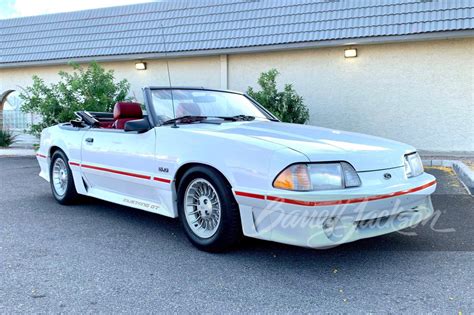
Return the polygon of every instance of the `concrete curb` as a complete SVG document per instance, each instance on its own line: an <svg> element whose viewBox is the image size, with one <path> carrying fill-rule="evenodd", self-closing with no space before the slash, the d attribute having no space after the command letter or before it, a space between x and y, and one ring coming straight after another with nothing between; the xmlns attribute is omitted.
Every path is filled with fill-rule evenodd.
<svg viewBox="0 0 474 315"><path fill-rule="evenodd" d="M431 160L422 160L424 166L439 166L448 167L452 168L454 163L459 161L453 160L444 160L435 159Z"/></svg>
<svg viewBox="0 0 474 315"><path fill-rule="evenodd" d="M6 149L0 149L0 157L6 157L25 156L36 156L36 151L32 149L9 148L8 148Z"/></svg>
<svg viewBox="0 0 474 315"><path fill-rule="evenodd" d="M423 166L439 166L448 167L452 168L460 180L468 189L473 195L474 191L474 171L467 166L467 165L460 161L454 160L423 160Z"/></svg>
<svg viewBox="0 0 474 315"><path fill-rule="evenodd" d="M462 182L467 186L471 193L474 193L474 172L472 169L462 162L457 161L453 164L453 168L456 173Z"/></svg>

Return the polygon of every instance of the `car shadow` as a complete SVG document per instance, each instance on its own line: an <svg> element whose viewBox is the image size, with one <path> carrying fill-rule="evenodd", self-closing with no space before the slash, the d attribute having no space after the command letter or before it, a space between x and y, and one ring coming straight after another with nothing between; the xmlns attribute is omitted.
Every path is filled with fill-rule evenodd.
<svg viewBox="0 0 474 315"><path fill-rule="evenodd" d="M149 261L160 261L170 268L178 262L181 268L195 268L195 264L214 264L219 271L218 276L227 277L236 276L240 272L247 272L251 275L256 276L264 272L266 276L278 278L284 273L287 281L293 281L291 277L301 280L301 275L324 282L332 281L336 275L348 287L352 276L367 282L371 276L367 274L367 270L393 270L397 273L409 274L414 271L410 267L435 258L430 252L443 251L472 250L472 242L466 243L469 248L459 248L459 238L466 235L456 236L433 232L430 227L422 226L412 229L417 232L417 236L409 236L396 233L358 241L323 250L300 247L248 238L244 238L242 242L227 252L216 254L199 251L186 238L178 220L92 198L83 198L76 206L59 206L50 195L41 193L37 198L38 202L49 204L47 208L41 210L46 220L55 221L59 216L69 224L88 227L85 232L80 229L70 232L71 226L65 226L63 234L71 234L82 242L92 242L90 255L96 255L96 251L104 251L103 247L123 248L128 255L119 259L137 259ZM108 254L113 256L117 253L113 251ZM387 271L381 276L389 276ZM473 233L467 233L471 239Z"/></svg>
<svg viewBox="0 0 474 315"><path fill-rule="evenodd" d="M458 218L446 212L437 219L435 224L429 221L412 228L377 237L365 239L331 248L323 249L306 248L249 238L244 238L241 243L231 251L240 253L249 252L265 252L269 253L280 252L291 253L296 256L302 255L310 257L332 255L343 253L382 251L386 252L409 251L470 251L474 250L472 243L467 239L471 233L460 227L456 231L443 233L444 230L448 230L458 222ZM189 245L182 231L179 220L140 210L123 206L92 198L83 198L81 205L76 208L89 212L89 215L97 215L97 208L100 208L100 215L113 218L114 224L128 225L127 230L142 229L149 229L158 235L162 233L177 235L175 242L184 242ZM441 198L444 203L450 203L449 198L454 196L433 196L434 202ZM472 206L472 198L468 198L463 202Z"/></svg>

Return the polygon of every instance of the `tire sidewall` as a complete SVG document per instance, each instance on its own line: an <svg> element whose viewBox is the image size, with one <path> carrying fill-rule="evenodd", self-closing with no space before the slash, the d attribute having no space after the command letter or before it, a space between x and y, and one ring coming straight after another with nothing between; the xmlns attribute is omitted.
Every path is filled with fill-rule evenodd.
<svg viewBox="0 0 474 315"><path fill-rule="evenodd" d="M179 217L187 236L194 245L201 249L209 251L221 251L225 245L226 237L226 233L233 227L229 226L232 222L232 216L235 215L235 211L239 211L230 186L222 175L216 171L206 167L197 166L187 170L179 184L178 191L178 203L177 201ZM184 206L184 196L189 185L193 180L199 178L207 180L215 189L220 201L221 211L221 217L218 228L214 235L209 238L202 238L196 235L191 229L187 221Z"/></svg>
<svg viewBox="0 0 474 315"><path fill-rule="evenodd" d="M69 165L67 156L62 151L58 150L59 151L54 152L51 159L49 174L50 176L50 183L53 196L60 204L68 204L72 202L77 194L75 188L71 169ZM66 166L68 174L67 173L68 179L67 186L64 195L59 195L56 191L54 186L53 177L53 170L55 162L59 158L63 160Z"/></svg>

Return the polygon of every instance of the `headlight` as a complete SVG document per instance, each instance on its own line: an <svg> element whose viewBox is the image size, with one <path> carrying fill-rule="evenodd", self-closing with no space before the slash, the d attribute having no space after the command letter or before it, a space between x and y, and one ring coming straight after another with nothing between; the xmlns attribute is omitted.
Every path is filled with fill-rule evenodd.
<svg viewBox="0 0 474 315"><path fill-rule="evenodd" d="M361 181L354 168L349 164L345 162L339 163L325 163L303 164L295 164L288 167L279 174L273 182L273 186L276 188L299 191L322 190L326 190L341 189L351 187L357 187L361 185Z"/></svg>
<svg viewBox="0 0 474 315"><path fill-rule="evenodd" d="M405 173L408 178L413 177L420 175L424 172L422 161L418 153L415 153L417 152L406 155L405 154L404 161Z"/></svg>

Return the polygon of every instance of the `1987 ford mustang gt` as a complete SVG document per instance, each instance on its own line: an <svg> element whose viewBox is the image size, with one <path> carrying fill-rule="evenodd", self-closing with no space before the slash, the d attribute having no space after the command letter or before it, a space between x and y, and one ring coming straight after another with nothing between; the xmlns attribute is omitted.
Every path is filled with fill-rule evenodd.
<svg viewBox="0 0 474 315"><path fill-rule="evenodd" d="M435 177L425 173L419 156L412 146L371 136L303 125L283 123L244 93L198 88L176 88L146 87L144 91L146 115L138 103L116 103L113 113L77 112L78 119L43 130L37 158L41 168L40 176L50 182L53 196L61 205L77 201L78 194L89 196L171 217L179 217L188 238L198 248L209 251L225 250L237 242L242 235L294 245L322 248L397 231L417 224L434 213L430 198L436 187Z"/></svg>

